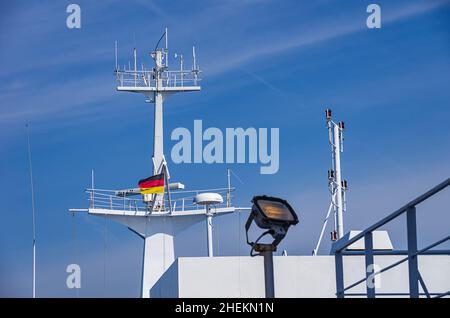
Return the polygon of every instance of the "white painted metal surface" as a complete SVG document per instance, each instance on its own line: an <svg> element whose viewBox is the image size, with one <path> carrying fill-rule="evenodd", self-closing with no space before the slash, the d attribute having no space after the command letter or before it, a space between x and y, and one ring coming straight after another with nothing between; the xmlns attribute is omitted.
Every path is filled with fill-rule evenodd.
<svg viewBox="0 0 450 318"><path fill-rule="evenodd" d="M90 214L105 217L124 225L144 239L144 253L142 269L142 297L146 298L150 296L150 291L152 287L161 277L174 261L175 257L174 239L180 232L196 223L208 220L207 207L199 209L184 209L183 207L171 213L167 212L154 212L150 213L144 209L140 208L133 209L122 209L116 206L114 201L110 201L113 208L93 207L86 209L70 209L69 212L87 212ZM249 209L250 208L242 208L221 206L215 207L213 212L215 217ZM92 201L99 205L102 205L101 199L94 200L95 196L91 196ZM207 234L211 239L208 243L208 249L210 241L212 246L212 227L210 234L207 228ZM121 200L130 200L126 198L117 198ZM183 194L190 191L181 191L182 195ZM209 255L212 256L212 247Z"/></svg>
<svg viewBox="0 0 450 318"><path fill-rule="evenodd" d="M240 256L242 257L196 257L178 258L152 289L152 294L156 297L180 297L184 298L193 297L233 298L264 298L264 274L262 257ZM276 297L309 298L336 298L336 284L334 256L274 256L275 288ZM419 260L420 272L430 293L442 293L447 291L450 284L450 255L420 255ZM408 270L407 264L405 263L382 274L380 282L376 289L377 297L409 297ZM365 276L364 256L344 256L344 278L346 286ZM405 256L376 256L376 266L385 267L395 262ZM366 297L366 287L364 283L350 290L354 297Z"/></svg>
<svg viewBox="0 0 450 318"><path fill-rule="evenodd" d="M387 231L383 230L372 231L373 247L374 250L392 250L394 249L388 233ZM364 250L365 248L364 239L360 239L348 247L347 250ZM347 237L350 239L354 237L362 231L357 231L353 230L344 235L344 238Z"/></svg>
<svg viewBox="0 0 450 318"><path fill-rule="evenodd" d="M180 232L197 223L205 220L206 210L201 209L185 211L171 214L163 213L148 214L141 212L135 213L125 210L89 209L89 214L106 217L114 221L124 225L139 235L144 239L144 251L142 285L142 297L146 298L150 296L150 291L152 287L160 278L173 262L175 258L174 239ZM228 208L218 208L215 212L216 216L225 215L242 209L237 208Z"/></svg>

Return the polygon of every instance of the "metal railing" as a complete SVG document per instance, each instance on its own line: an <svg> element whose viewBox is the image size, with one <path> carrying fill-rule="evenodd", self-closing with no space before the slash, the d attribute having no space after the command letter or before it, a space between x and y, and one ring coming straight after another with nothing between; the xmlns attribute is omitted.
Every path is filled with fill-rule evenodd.
<svg viewBox="0 0 450 318"><path fill-rule="evenodd" d="M144 70L140 71L128 70L123 71L118 69L115 73L116 73L116 78L119 86L126 87L143 87L156 88L157 84L156 76L156 72ZM190 70L186 71L164 71L161 76L162 82L162 87L180 87L197 86L200 80L198 76L199 71L193 70L195 71Z"/></svg>
<svg viewBox="0 0 450 318"><path fill-rule="evenodd" d="M348 240L342 238L334 243L333 248L335 257L336 279L336 294L338 298L343 298L346 296L353 296L358 294L345 292L364 282L367 282L376 276L405 262L408 262L409 290L409 297L418 299L419 295L433 296L437 298L450 295L450 291L442 293L430 293L427 288L419 272L418 265L418 255L424 254L429 255L450 255L450 251L446 250L430 250L433 248L449 240L450 240L450 235L429 245L426 247L418 250L417 243L416 206L426 200L443 190L450 185L450 177L446 180L389 215L352 238ZM378 271L371 270L367 270L365 277L344 288L343 255L357 255L358 253L344 250L354 243L364 238L364 250L361 254L365 256L365 263L366 269L373 268L374 260L374 255L406 255L408 256ZM407 225L407 251L373 251L373 237L372 233L384 225L404 214L406 213ZM375 298L376 294L374 286L370 286L366 283L366 294L368 298ZM419 283L422 287L424 293L419 293ZM401 293L395 294L400 295Z"/></svg>
<svg viewBox="0 0 450 318"><path fill-rule="evenodd" d="M96 189L86 189L86 193L88 194L89 205L91 209L105 209L122 211L149 212L149 206L142 200L142 196L137 195L138 198L125 197L116 195L117 190ZM231 194L236 188L217 188L215 189L193 190L187 190L170 191L170 201L165 197L163 201L163 205L162 212L173 212L171 213L182 212L189 210L203 210L205 207L193 203L194 197L198 194L208 192L215 192L221 194L224 198L229 194L230 198L234 197ZM227 202L225 199L224 203L215 205L214 207L227 207Z"/></svg>

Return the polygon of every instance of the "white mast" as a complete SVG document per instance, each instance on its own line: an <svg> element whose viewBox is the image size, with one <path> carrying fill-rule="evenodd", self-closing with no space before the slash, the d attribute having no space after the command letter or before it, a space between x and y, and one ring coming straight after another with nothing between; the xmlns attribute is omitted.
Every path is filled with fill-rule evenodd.
<svg viewBox="0 0 450 318"><path fill-rule="evenodd" d="M164 272L173 262L175 258L173 239L177 232L192 224L200 221L195 215L188 215L182 218L178 216L174 218L170 217L171 213L166 214L163 194L145 194L142 200L148 204L147 217L128 217L124 219L120 217L111 217L133 229L145 239L144 252L142 286L142 297L150 297L150 290ZM183 76L190 79L190 84L194 84L192 71L185 72L179 71L174 72L175 77L171 77L168 72L168 32L166 28L165 35L165 49L156 48L150 55L154 62L154 68L149 71L145 71L139 76L136 72L117 72L117 91L142 93L147 97L147 101L154 104L153 154L152 159L154 175L162 173L169 179L164 157L163 116L163 104L166 97L175 93L201 90L199 85L185 85L179 79ZM137 78L137 82L130 83L131 78ZM171 212L172 206L168 206Z"/></svg>
<svg viewBox="0 0 450 318"><path fill-rule="evenodd" d="M211 193L203 193L206 197L200 195L207 190L189 191L196 194L194 204L205 206L202 210L197 207L185 208L185 191L180 191L184 196L180 202L181 208L176 209L176 201L171 202L169 190L181 190L185 186L179 182L169 183L170 176L164 156L163 121L163 102L169 96L176 93L200 91L198 83L200 71L196 62L195 49L193 49L193 63L192 70L184 70L182 55L180 63L181 70L169 71L167 67L168 63L168 43L166 30L166 43L165 48L159 48L160 39L154 51L150 54L154 62L154 67L149 70L137 71L136 62L137 58L136 49L132 52L135 66L133 70L129 66L128 70L116 70L117 91L140 93L145 94L147 102L154 104L154 120L152 169L154 174L164 173L168 200L164 200L164 194L147 194L143 196L142 201L125 197L141 194L139 189L115 190L102 190L88 189L91 196L91 205L89 209L70 209L71 212L87 212L94 215L105 217L123 224L144 239L144 250L142 276L142 297L149 297L154 293L158 296L157 283L161 276L171 265L175 259L174 237L181 231L198 222L206 221L207 225L208 255L212 257L212 218L248 208L221 207L216 204L222 204L223 200L219 194ZM206 204L215 204L214 212ZM144 207L138 205L139 201L145 203ZM96 195L100 198L93 205ZM104 191L111 191L107 195Z"/></svg>
<svg viewBox="0 0 450 318"><path fill-rule="evenodd" d="M326 119L329 138L329 142L331 146L332 156L332 169L328 171L329 188L331 195L331 202L319 236L319 238L315 248L313 251L313 255L317 255L323 236L326 227L332 211L333 211L334 223L334 230L331 234L331 240L334 241L344 237L344 213L346 209L345 198L345 192L347 189L347 181L342 179L341 164L341 152L343 152L343 140L344 122L335 123L332 119L332 111L328 108L326 111Z"/></svg>
<svg viewBox="0 0 450 318"><path fill-rule="evenodd" d="M337 239L343 238L344 232L343 207L343 192L342 188L341 167L341 163L340 154L342 150L342 139L343 123L339 121L339 124L332 123L333 135L333 144L332 142L334 164L335 172L335 187L336 185L335 193L336 217L336 222L337 222L335 231L337 232Z"/></svg>

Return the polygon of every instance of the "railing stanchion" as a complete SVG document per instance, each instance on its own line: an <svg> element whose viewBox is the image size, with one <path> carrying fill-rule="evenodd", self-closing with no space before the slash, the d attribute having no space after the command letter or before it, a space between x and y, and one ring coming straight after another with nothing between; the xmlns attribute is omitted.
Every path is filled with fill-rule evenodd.
<svg viewBox="0 0 450 318"><path fill-rule="evenodd" d="M365 249L365 255L366 277L366 283L367 297L370 298L375 298L375 276L373 276L374 271L374 267L373 244L373 237L372 232L367 232L364 237Z"/></svg>
<svg viewBox="0 0 450 318"><path fill-rule="evenodd" d="M343 259L342 252L340 251L336 251L335 254L335 262L336 280L336 284L337 298L344 298L344 280L343 263Z"/></svg>
<svg viewBox="0 0 450 318"><path fill-rule="evenodd" d="M407 221L407 234L408 256L408 264L409 280L410 298L419 298L419 291L418 258L416 254L417 252L417 235L416 214L416 210L415 206L411 206L413 207L409 207L406 213Z"/></svg>

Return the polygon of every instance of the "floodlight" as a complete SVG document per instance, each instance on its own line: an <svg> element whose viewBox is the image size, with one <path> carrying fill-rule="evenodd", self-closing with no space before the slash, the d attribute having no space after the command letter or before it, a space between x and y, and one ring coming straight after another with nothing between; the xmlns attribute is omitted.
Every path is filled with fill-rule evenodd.
<svg viewBox="0 0 450 318"><path fill-rule="evenodd" d="M252 200L253 206L250 214L245 226L247 243L251 246L250 256L260 255L264 257L264 267L265 289L266 298L275 298L274 288L273 253L276 249L278 245L285 236L290 226L295 225L299 222L297 215L293 209L287 201L279 198L266 196L255 196ZM248 231L253 220L260 229L268 229L258 237L255 242L250 242L248 238ZM258 243L264 236L270 234L274 240L269 244ZM253 254L253 250L259 253L260 254Z"/></svg>
<svg viewBox="0 0 450 318"><path fill-rule="evenodd" d="M290 226L298 223L299 221L295 212L287 201L279 198L266 196L255 196L252 200L253 205L252 210L246 224L247 243L252 246L252 251L258 249L258 242L264 235L271 234L274 240L271 244L274 252L277 246L285 236ZM263 229L269 230L265 232L254 242L249 242L248 237L248 231L253 220L254 220L257 226Z"/></svg>

